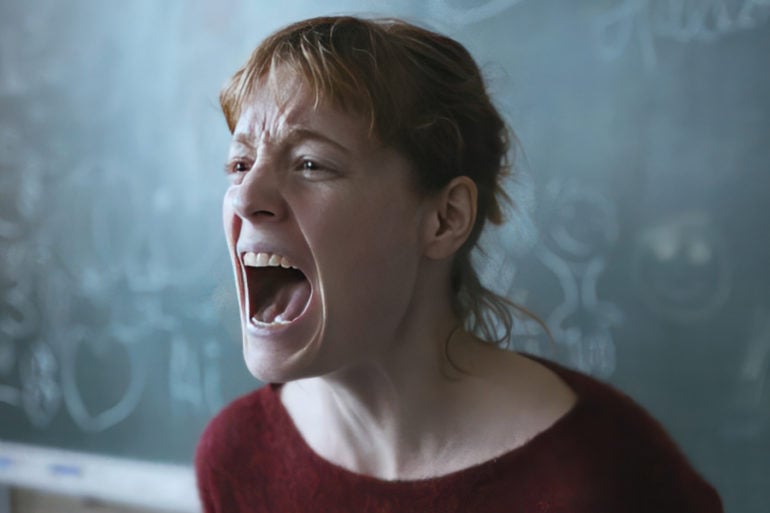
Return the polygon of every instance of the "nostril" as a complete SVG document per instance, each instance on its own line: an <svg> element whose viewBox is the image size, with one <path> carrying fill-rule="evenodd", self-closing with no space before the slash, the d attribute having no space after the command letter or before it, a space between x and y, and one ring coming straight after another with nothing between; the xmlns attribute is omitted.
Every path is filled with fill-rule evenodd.
<svg viewBox="0 0 770 513"><path fill-rule="evenodd" d="M243 219L261 220L265 221L270 220L275 220L283 216L285 209L284 200L280 191L277 187L267 186L257 186L256 181L252 182L245 182L239 185L233 192L231 199L231 205L235 212Z"/></svg>

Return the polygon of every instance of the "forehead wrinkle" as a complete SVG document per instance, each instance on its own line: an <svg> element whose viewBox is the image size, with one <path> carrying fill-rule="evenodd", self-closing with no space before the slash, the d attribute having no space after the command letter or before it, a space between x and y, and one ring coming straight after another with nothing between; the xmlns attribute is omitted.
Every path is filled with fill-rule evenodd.
<svg viewBox="0 0 770 513"><path fill-rule="evenodd" d="M249 150L255 150L254 145L246 132L240 131L234 134L232 139L231 146L237 146L237 145L246 147Z"/></svg>
<svg viewBox="0 0 770 513"><path fill-rule="evenodd" d="M254 99L243 115L236 128L236 132L233 137L233 141L246 145L251 149L289 138L302 125L298 121L304 118L303 105L298 105L296 101L279 102L276 98L268 99L260 95ZM247 125L242 129L237 128L242 125L242 121Z"/></svg>

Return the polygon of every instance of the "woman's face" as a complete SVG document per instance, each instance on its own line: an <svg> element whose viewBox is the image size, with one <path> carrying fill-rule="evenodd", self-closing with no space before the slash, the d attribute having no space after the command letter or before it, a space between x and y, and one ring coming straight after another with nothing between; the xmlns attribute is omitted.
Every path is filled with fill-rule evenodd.
<svg viewBox="0 0 770 513"><path fill-rule="evenodd" d="M246 106L235 128L226 168L231 183L225 195L223 209L225 231L236 276L242 322L244 355L248 368L259 380L279 382L331 372L377 355L405 324L416 287L422 258L420 236L425 214L424 201L412 185L410 163L397 151L384 147L368 136L368 125L363 119L323 104L314 107L314 97L298 80L288 80L280 99L267 88L261 88Z"/></svg>

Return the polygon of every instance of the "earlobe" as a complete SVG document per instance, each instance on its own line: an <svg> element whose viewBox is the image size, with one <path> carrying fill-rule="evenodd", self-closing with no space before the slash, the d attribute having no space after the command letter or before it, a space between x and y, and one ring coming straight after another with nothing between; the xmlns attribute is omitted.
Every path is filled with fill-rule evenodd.
<svg viewBox="0 0 770 513"><path fill-rule="evenodd" d="M478 194L475 182L467 176L454 177L434 198L430 221L427 225L425 255L432 259L444 259L452 256L463 244L467 239L474 227L477 213L477 200Z"/></svg>

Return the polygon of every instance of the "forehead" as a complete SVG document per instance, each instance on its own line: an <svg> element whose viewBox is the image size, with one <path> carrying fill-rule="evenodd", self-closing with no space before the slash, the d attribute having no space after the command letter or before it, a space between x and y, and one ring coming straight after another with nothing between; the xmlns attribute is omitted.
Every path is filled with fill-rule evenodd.
<svg viewBox="0 0 770 513"><path fill-rule="evenodd" d="M295 74L283 72L272 72L269 76L257 82L251 92L244 98L240 114L233 132L233 142L278 140L299 132L315 132L350 146L370 146L376 142L368 129L368 124L363 116L343 109L322 98L318 97L308 84Z"/></svg>

